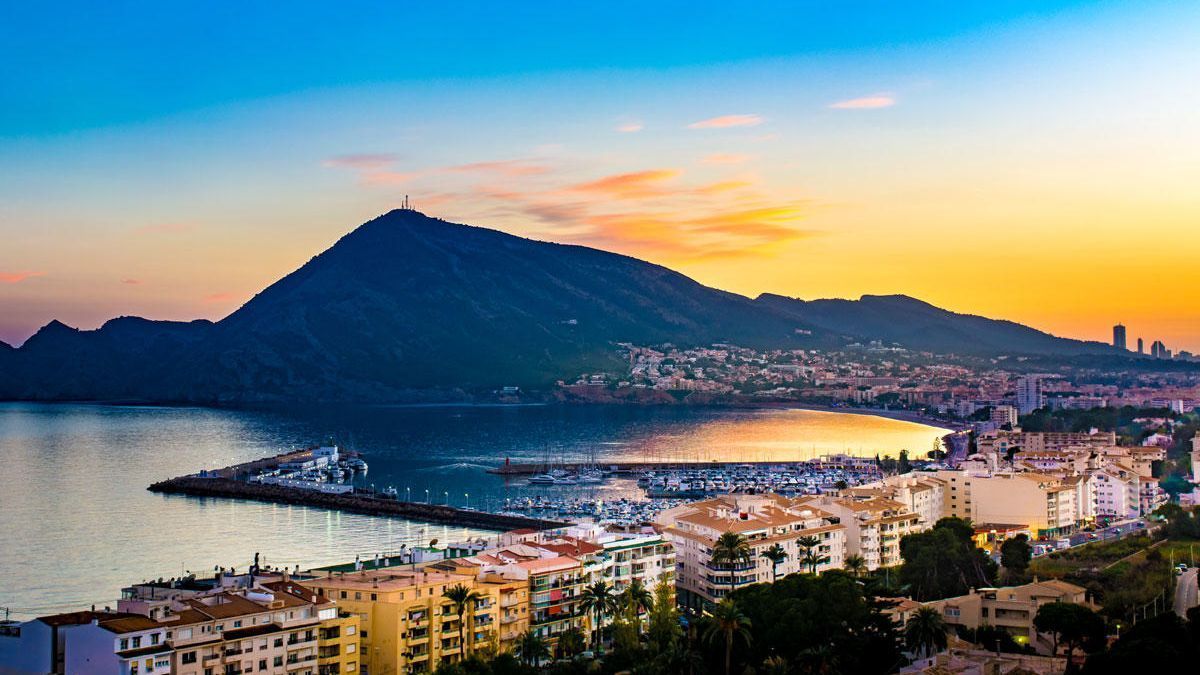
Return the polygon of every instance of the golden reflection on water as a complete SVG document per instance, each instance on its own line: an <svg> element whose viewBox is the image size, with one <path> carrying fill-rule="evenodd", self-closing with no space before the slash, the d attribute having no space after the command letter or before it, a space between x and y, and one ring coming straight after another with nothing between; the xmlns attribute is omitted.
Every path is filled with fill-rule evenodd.
<svg viewBox="0 0 1200 675"><path fill-rule="evenodd" d="M750 415L718 418L697 423L679 434L648 436L639 440L635 448L604 448L602 459L637 461L798 461L835 453L844 453L857 456L896 456L905 448L913 458L923 458L949 430L923 424L869 415L803 410L762 410Z"/></svg>

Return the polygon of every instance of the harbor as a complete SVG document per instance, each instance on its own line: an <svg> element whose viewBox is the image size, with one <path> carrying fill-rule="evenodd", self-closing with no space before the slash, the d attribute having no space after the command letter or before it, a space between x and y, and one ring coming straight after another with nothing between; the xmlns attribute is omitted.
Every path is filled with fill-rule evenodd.
<svg viewBox="0 0 1200 675"><path fill-rule="evenodd" d="M394 517L425 522L500 531L525 528L548 529L562 526L564 522L515 513L496 513L447 505L399 500L395 488L378 490L356 486L346 480L354 470L365 472L368 466L356 452L344 453L334 444L279 454L275 456L155 482L148 487L151 492L195 497L240 499L281 504L308 506L374 516Z"/></svg>

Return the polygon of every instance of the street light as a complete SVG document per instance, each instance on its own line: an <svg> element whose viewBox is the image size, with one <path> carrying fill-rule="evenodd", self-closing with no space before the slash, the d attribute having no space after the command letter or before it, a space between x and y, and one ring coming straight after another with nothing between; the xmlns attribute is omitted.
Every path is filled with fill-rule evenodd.
<svg viewBox="0 0 1200 675"><path fill-rule="evenodd" d="M465 507L469 509L469 493L464 493L465 501Z"/></svg>
<svg viewBox="0 0 1200 675"><path fill-rule="evenodd" d="M427 503L431 503L430 496L430 491L429 489L425 489L426 499Z"/></svg>

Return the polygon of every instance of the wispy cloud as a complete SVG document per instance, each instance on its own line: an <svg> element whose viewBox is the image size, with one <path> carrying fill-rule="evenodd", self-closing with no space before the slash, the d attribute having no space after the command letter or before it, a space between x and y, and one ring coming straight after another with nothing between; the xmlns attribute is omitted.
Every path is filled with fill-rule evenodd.
<svg viewBox="0 0 1200 675"><path fill-rule="evenodd" d="M0 283L11 284L19 283L33 277L43 276L45 272L29 271L16 271L14 272L0 272Z"/></svg>
<svg viewBox="0 0 1200 675"><path fill-rule="evenodd" d="M377 171L365 171L361 173L360 182L364 185L376 186L383 185L397 185L407 183L420 176L420 173L410 172L402 172L379 170Z"/></svg>
<svg viewBox="0 0 1200 675"><path fill-rule="evenodd" d="M853 110L886 108L895 105L896 100L893 95L885 93L880 93L868 96L844 100L830 104L828 108L844 110Z"/></svg>
<svg viewBox="0 0 1200 675"><path fill-rule="evenodd" d="M178 222L169 222L165 223L157 223L141 226L133 231L138 234L169 234L186 232L193 229L194 225L190 223Z"/></svg>
<svg viewBox="0 0 1200 675"><path fill-rule="evenodd" d="M138 279L128 278L121 279L121 283L127 285L139 285L143 282Z"/></svg>
<svg viewBox="0 0 1200 675"><path fill-rule="evenodd" d="M655 169L636 172L611 175L595 180L577 184L567 188L569 191L602 195L612 198L641 198L658 195L664 192L661 184L680 175L680 171L673 169Z"/></svg>
<svg viewBox="0 0 1200 675"><path fill-rule="evenodd" d="M711 118L694 122L687 126L691 129L716 129L723 128L756 126L762 124L765 120L762 116L755 114L734 114Z"/></svg>
<svg viewBox="0 0 1200 675"><path fill-rule="evenodd" d="M629 121L621 124L616 127L616 131L623 133L635 133L644 129L644 124L639 121Z"/></svg>
<svg viewBox="0 0 1200 675"><path fill-rule="evenodd" d="M394 163L398 157L392 154L382 153L353 154L331 157L323 161L321 165L332 168L347 168L359 170L366 170L381 169Z"/></svg>
<svg viewBox="0 0 1200 675"><path fill-rule="evenodd" d="M750 160L750 156L743 154L716 153L705 156L701 161L706 164L723 165L740 164Z"/></svg>
<svg viewBox="0 0 1200 675"><path fill-rule="evenodd" d="M236 299L237 298L236 294L229 292L218 292L205 296L202 301L206 304L212 304L225 303Z"/></svg>
<svg viewBox="0 0 1200 675"><path fill-rule="evenodd" d="M550 168L526 159L514 159L512 160L488 161L471 163L448 167L446 171L454 172L483 173L490 173L508 176L523 176L544 174L548 172Z"/></svg>

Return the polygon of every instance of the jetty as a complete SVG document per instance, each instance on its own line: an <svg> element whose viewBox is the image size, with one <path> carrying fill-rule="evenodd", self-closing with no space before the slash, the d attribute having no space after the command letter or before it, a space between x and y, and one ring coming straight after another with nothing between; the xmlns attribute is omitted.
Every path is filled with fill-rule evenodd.
<svg viewBox="0 0 1200 675"><path fill-rule="evenodd" d="M565 522L515 514L500 514L436 504L398 500L394 490L383 492L343 483L339 472L336 482L326 482L323 475L314 475L312 480L273 477L286 467L317 465L332 468L339 454L335 445L292 451L226 467L168 479L149 485L148 490L155 493L206 498L238 499L289 505L306 506L375 516L403 518L409 520L498 531L521 529L545 530L563 527ZM358 453L351 452L344 455L354 460L358 459Z"/></svg>
<svg viewBox="0 0 1200 675"><path fill-rule="evenodd" d="M405 518L409 520L501 531L527 528L539 530L560 528L567 524L559 521L455 508L450 506L390 499L377 493L365 492L330 493L285 486L249 482L221 477L183 476L151 484L148 489L155 493L201 497L240 499L280 504L306 506L376 516Z"/></svg>

